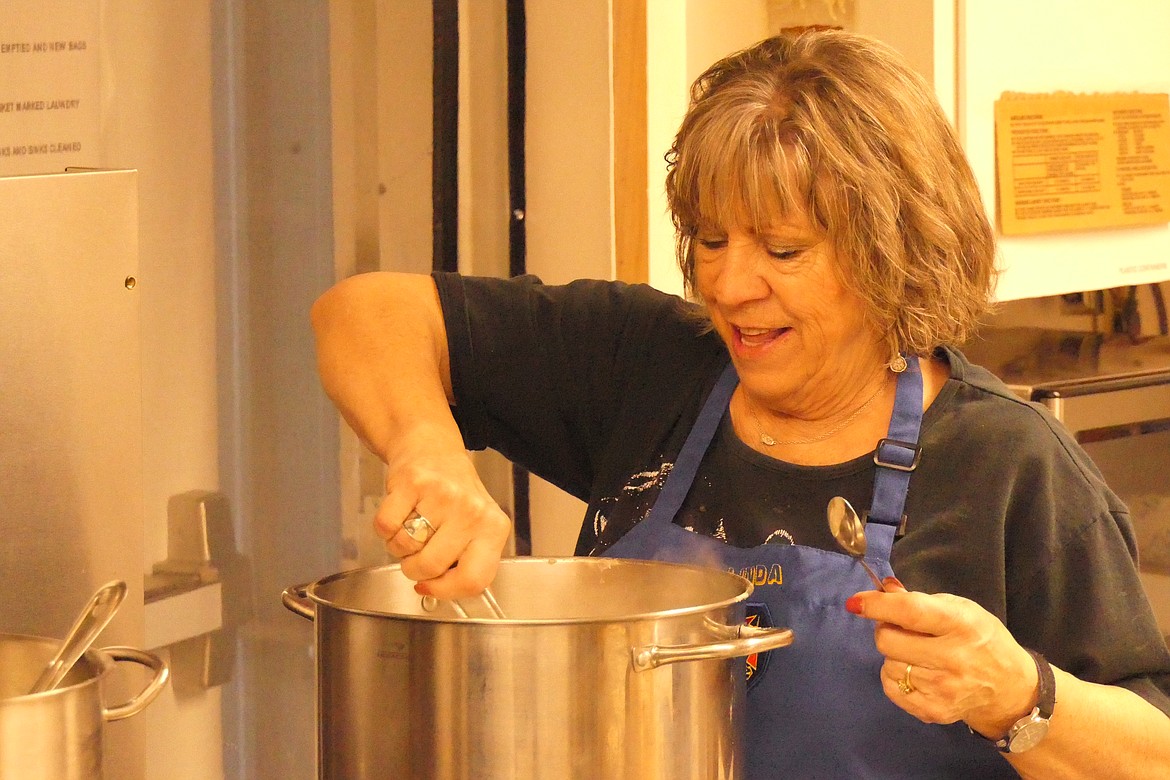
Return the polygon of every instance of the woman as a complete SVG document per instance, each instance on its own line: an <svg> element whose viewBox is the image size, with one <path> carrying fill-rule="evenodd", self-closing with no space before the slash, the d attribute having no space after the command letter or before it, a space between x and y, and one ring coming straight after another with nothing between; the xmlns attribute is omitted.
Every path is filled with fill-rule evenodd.
<svg viewBox="0 0 1170 780"><path fill-rule="evenodd" d="M927 88L888 48L862 37L824 31L770 39L712 66L694 85L691 105L668 158L667 190L677 229L680 263L695 305L644 288L589 280L551 288L531 278L500 280L372 274L343 281L313 307L323 383L355 430L388 464L387 495L375 523L420 593L450 598L476 593L491 581L511 526L477 478L464 449L490 446L590 503L577 553L710 562L756 576L752 620L793 627L798 641L758 661L748 682L747 753L751 777L1170 776L1170 657L1138 582L1128 513L1075 442L1041 408L1023 402L956 350L987 309L993 279L994 244L971 173L949 126ZM825 507L837 495L866 510L871 562L882 568L887 592L872 589L854 561L839 552L826 526ZM424 546L402 528L416 511L437 530Z"/></svg>

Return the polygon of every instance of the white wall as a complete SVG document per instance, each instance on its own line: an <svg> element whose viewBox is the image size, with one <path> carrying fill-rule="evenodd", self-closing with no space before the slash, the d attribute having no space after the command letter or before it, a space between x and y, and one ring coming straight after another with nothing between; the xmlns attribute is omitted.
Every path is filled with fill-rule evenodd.
<svg viewBox="0 0 1170 780"><path fill-rule="evenodd" d="M647 157L648 281L654 287L680 296L683 292L683 281L675 260L674 229L667 206L664 185L666 167L664 156L669 149L686 110L689 85L687 62L687 17L684 6L675 0L647 0Z"/></svg>
<svg viewBox="0 0 1170 780"><path fill-rule="evenodd" d="M169 497L194 489L221 489L229 498L239 549L250 567L251 585L229 595L224 618L238 621L239 658L227 685L197 693L189 675L198 670L175 668L176 684L141 715L148 728L147 778L312 777L314 732L311 626L285 611L278 601L281 588L335 571L339 563L336 416L317 383L306 312L314 296L333 280L329 165L328 0L288 4L276 0L243 4L222 0L101 0L104 116L102 166L136 168L139 172L145 546L143 569L166 557L166 508Z"/></svg>
<svg viewBox="0 0 1170 780"><path fill-rule="evenodd" d="M166 557L166 506L170 496L196 488L218 487L217 435L215 245L212 142L211 5L207 0L143 3L126 0L105 0L102 4L103 38L103 151L98 166L136 168L139 172L140 262L145 549L143 571ZM220 691L180 701L171 685L141 716L147 727L147 745L168 745L166 750L147 750L146 778L222 778L219 744Z"/></svg>
<svg viewBox="0 0 1170 780"><path fill-rule="evenodd" d="M602 0L573 3L529 2L527 9L527 261L529 270L552 284L578 278L613 279L612 161L610 33L609 3Z"/></svg>
<svg viewBox="0 0 1170 780"><path fill-rule="evenodd" d="M526 190L527 269L549 283L563 283L576 278L612 279L615 274L612 188L613 154L610 25L609 3L602 0L573 3L527 3L527 75ZM547 555L571 554L584 513L584 504L534 476L530 489L533 553Z"/></svg>
<svg viewBox="0 0 1170 780"><path fill-rule="evenodd" d="M144 499L147 520L144 571L166 556L166 509L168 497L195 488L217 487L215 245L212 142L210 5L205 1L144 4L109 1L105 6L106 55L103 89L107 113L105 147L100 166L134 168L139 170L144 447Z"/></svg>

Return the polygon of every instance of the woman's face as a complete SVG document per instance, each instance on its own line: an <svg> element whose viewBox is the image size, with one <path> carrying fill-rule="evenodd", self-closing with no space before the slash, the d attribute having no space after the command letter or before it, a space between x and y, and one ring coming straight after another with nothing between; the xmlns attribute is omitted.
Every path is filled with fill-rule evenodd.
<svg viewBox="0 0 1170 780"><path fill-rule="evenodd" d="M842 285L836 253L828 238L814 229L803 215L791 216L758 233L742 228L699 230L694 242L696 292L701 296L718 333L727 345L743 385L759 402L783 408L814 410L819 405L832 406L834 393L849 394L852 382L871 380L876 367L888 361L884 339L866 321L863 301Z"/></svg>

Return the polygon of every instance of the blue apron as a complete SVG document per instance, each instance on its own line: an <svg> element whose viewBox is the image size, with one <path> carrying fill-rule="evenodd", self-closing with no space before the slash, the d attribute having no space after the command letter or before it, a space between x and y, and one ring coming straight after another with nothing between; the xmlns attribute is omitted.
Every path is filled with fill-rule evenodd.
<svg viewBox="0 0 1170 780"><path fill-rule="evenodd" d="M747 659L746 760L748 778L1008 778L1019 777L991 743L971 733L963 723L943 726L923 723L888 701L878 676L883 659L874 646L873 622L847 612L843 604L851 594L874 587L860 565L846 554L797 545L767 544L751 548L733 547L711 537L690 532L673 522L689 491L700 464L726 412L738 379L730 363L707 399L649 515L602 554L607 556L692 563L718 560L723 567L746 577L755 585L747 606L749 624L792 627L794 644ZM895 403L888 434L875 449L876 470L873 505L867 514L868 561L881 576L891 576L890 552L901 523L911 473L917 464L923 395L921 369L916 358L908 357L908 369L898 376Z"/></svg>

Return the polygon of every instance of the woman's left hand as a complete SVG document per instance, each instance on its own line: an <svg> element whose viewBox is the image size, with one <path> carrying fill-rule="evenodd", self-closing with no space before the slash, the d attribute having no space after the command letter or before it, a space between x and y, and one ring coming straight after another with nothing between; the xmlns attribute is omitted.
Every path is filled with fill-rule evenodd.
<svg viewBox="0 0 1170 780"><path fill-rule="evenodd" d="M884 692L896 705L924 722L942 724L963 721L973 730L991 739L1001 738L1015 721L1029 713L1037 701L1038 675L1033 658L1015 640L1002 622L975 602L954 595L909 592L893 577L884 580L887 592L867 591L856 594L847 601L848 610L875 622L875 644L885 659L880 672Z"/></svg>

